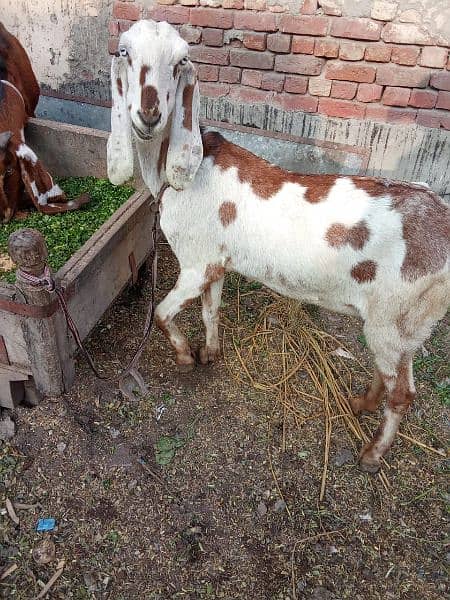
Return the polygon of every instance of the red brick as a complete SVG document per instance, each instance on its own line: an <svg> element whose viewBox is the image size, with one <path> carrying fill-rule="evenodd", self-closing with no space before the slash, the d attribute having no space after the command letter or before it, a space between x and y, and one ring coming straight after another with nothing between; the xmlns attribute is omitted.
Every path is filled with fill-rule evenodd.
<svg viewBox="0 0 450 600"><path fill-rule="evenodd" d="M225 9L233 9L242 10L244 7L244 0L222 0L222 7Z"/></svg>
<svg viewBox="0 0 450 600"><path fill-rule="evenodd" d="M301 8L300 13L304 15L314 15L318 7L318 3L317 0L304 0Z"/></svg>
<svg viewBox="0 0 450 600"><path fill-rule="evenodd" d="M115 1L113 9L113 17L119 19L123 19L127 20L136 21L140 18L142 8L140 4L131 3L127 2Z"/></svg>
<svg viewBox="0 0 450 600"><path fill-rule="evenodd" d="M197 73L199 81L218 81L219 67L214 65L209 65L201 64L197 66Z"/></svg>
<svg viewBox="0 0 450 600"><path fill-rule="evenodd" d="M343 60L355 61L362 60L364 56L365 52L365 46L361 44L355 43L350 43L342 42L340 45L339 54L339 58Z"/></svg>
<svg viewBox="0 0 450 600"><path fill-rule="evenodd" d="M261 87L262 77L262 71L244 69L242 72L241 81L242 85L244 85L259 88Z"/></svg>
<svg viewBox="0 0 450 600"><path fill-rule="evenodd" d="M394 46L392 48L391 61L395 63L403 65L414 66L416 63L420 52L420 48L413 46Z"/></svg>
<svg viewBox="0 0 450 600"><path fill-rule="evenodd" d="M277 13L281 13L286 12L286 8L285 6L275 5L269 5L268 9L270 12Z"/></svg>
<svg viewBox="0 0 450 600"><path fill-rule="evenodd" d="M409 105L418 108L434 108L437 101L438 93L432 90L412 89L409 101Z"/></svg>
<svg viewBox="0 0 450 600"><path fill-rule="evenodd" d="M376 41L380 39L382 25L379 23L366 18L341 18L337 19L333 19L331 29L331 35L337 37Z"/></svg>
<svg viewBox="0 0 450 600"><path fill-rule="evenodd" d="M204 28L202 32L202 41L205 45L210 46L214 46L218 47L223 45L223 30L215 28Z"/></svg>
<svg viewBox="0 0 450 600"><path fill-rule="evenodd" d="M228 65L229 50L226 48L216 48L197 46L193 46L190 50L190 55L192 59L197 62L204 63L220 65Z"/></svg>
<svg viewBox="0 0 450 600"><path fill-rule="evenodd" d="M441 119L439 114L434 111L422 110L418 110L416 121L418 125L434 128L439 128L441 123Z"/></svg>
<svg viewBox="0 0 450 600"><path fill-rule="evenodd" d="M176 4L176 0L157 0L157 3L163 5L172 5Z"/></svg>
<svg viewBox="0 0 450 600"><path fill-rule="evenodd" d="M109 34L113 36L118 36L119 34L119 22L117 21L111 20L109 23L108 28Z"/></svg>
<svg viewBox="0 0 450 600"><path fill-rule="evenodd" d="M409 100L411 91L407 88L397 87L386 87L383 94L382 99L382 104L390 106L407 107Z"/></svg>
<svg viewBox="0 0 450 600"><path fill-rule="evenodd" d="M267 9L267 5L266 0L244 0L244 8L249 10L262 11L266 10Z"/></svg>
<svg viewBox="0 0 450 600"><path fill-rule="evenodd" d="M179 32L182 38L188 43L192 43L196 44L200 42L201 38L201 29L193 27L188 24L183 24L180 29Z"/></svg>
<svg viewBox="0 0 450 600"><path fill-rule="evenodd" d="M302 74L307 75L318 75L321 71L324 63L324 59L313 56L305 55L279 55L275 57L275 70L277 71Z"/></svg>
<svg viewBox="0 0 450 600"><path fill-rule="evenodd" d="M287 33L291 33L298 34L316 36L323 36L327 35L329 20L327 17L317 16L298 16L286 15L281 17L280 22L280 31Z"/></svg>
<svg viewBox="0 0 450 600"><path fill-rule="evenodd" d="M358 84L353 82L339 81L332 81L331 94L330 92L331 97L342 99L347 99L349 100L355 97L358 86ZM370 84L359 84L362 85L372 85Z"/></svg>
<svg viewBox="0 0 450 600"><path fill-rule="evenodd" d="M402 44L432 45L433 42L429 34L422 30L420 26L412 23L387 23L383 29L381 37L386 42Z"/></svg>
<svg viewBox="0 0 450 600"><path fill-rule="evenodd" d="M352 101L343 100L331 98L320 98L318 108L318 112L331 117L352 118L360 119L364 118L366 107L363 105L359 105Z"/></svg>
<svg viewBox="0 0 450 600"><path fill-rule="evenodd" d="M430 86L440 90L450 91L450 73L442 72L440 73L434 73L431 77Z"/></svg>
<svg viewBox="0 0 450 600"><path fill-rule="evenodd" d="M120 33L127 31L128 31L133 24L133 22L132 21L124 20L120 20L119 23L119 27Z"/></svg>
<svg viewBox="0 0 450 600"><path fill-rule="evenodd" d="M189 22L189 14L190 10L188 7L178 6L155 6L148 11L148 17L157 21L166 21L172 24L185 24Z"/></svg>
<svg viewBox="0 0 450 600"><path fill-rule="evenodd" d="M267 48L272 51L278 53L289 53L290 49L291 41L291 36L277 33L267 35Z"/></svg>
<svg viewBox="0 0 450 600"><path fill-rule="evenodd" d="M380 62L389 62L391 55L391 47L386 45L380 44L374 44L366 47L365 56L365 61Z"/></svg>
<svg viewBox="0 0 450 600"><path fill-rule="evenodd" d="M446 65L448 57L448 48L436 47L424 47L420 57L419 64L426 67L439 68L444 68Z"/></svg>
<svg viewBox="0 0 450 600"><path fill-rule="evenodd" d="M259 69L273 69L274 59L273 55L264 52L257 52L245 49L238 49L232 48L230 51L230 64L239 67Z"/></svg>
<svg viewBox="0 0 450 600"><path fill-rule="evenodd" d="M197 26L225 29L230 29L233 25L233 13L223 9L207 8L199 7L191 10L190 23Z"/></svg>
<svg viewBox="0 0 450 600"><path fill-rule="evenodd" d="M251 104L256 102L271 103L273 96L273 92L247 87L237 86L232 86L229 96L233 99L241 103Z"/></svg>
<svg viewBox="0 0 450 600"><path fill-rule="evenodd" d="M305 95L288 94L284 93L282 94L277 94L273 100L273 104L284 110L290 111L317 112L318 98Z"/></svg>
<svg viewBox="0 0 450 600"><path fill-rule="evenodd" d="M293 36L291 49L292 53L313 54L314 52L315 39L301 36Z"/></svg>
<svg viewBox="0 0 450 600"><path fill-rule="evenodd" d="M430 74L429 70L421 67L407 67L390 64L380 64L377 68L376 84L404 87L415 87L422 88L428 85Z"/></svg>
<svg viewBox="0 0 450 600"><path fill-rule="evenodd" d="M263 72L262 76L261 87L262 89L280 92L283 90L285 76L281 74L277 73L269 72Z"/></svg>
<svg viewBox="0 0 450 600"><path fill-rule="evenodd" d="M241 73L241 69L234 67L220 67L219 72L219 81L229 83L237 83L240 81Z"/></svg>
<svg viewBox="0 0 450 600"><path fill-rule="evenodd" d="M360 82L371 83L375 80L376 68L362 63L352 63L328 62L326 69L326 78L333 79Z"/></svg>
<svg viewBox="0 0 450 600"><path fill-rule="evenodd" d="M108 43L108 50L109 54L114 54L117 52L118 48L118 38L109 38Z"/></svg>
<svg viewBox="0 0 450 600"><path fill-rule="evenodd" d="M368 104L366 110L366 119L371 120L378 120L396 123L414 123L418 112L414 109L398 108L379 105L372 105Z"/></svg>
<svg viewBox="0 0 450 600"><path fill-rule="evenodd" d="M286 76L284 87L284 91L299 94L305 94L308 86L308 80L306 77L298 76Z"/></svg>
<svg viewBox="0 0 450 600"><path fill-rule="evenodd" d="M314 51L314 55L320 57L333 58L337 57L339 52L339 44L336 40L328 39L321 40L320 38L315 41Z"/></svg>
<svg viewBox="0 0 450 600"><path fill-rule="evenodd" d="M441 126L447 130L450 130L450 114L446 114L442 116L441 117Z"/></svg>
<svg viewBox="0 0 450 600"><path fill-rule="evenodd" d="M376 84L372 84L362 83L358 86L357 97L356 95L357 100L367 103L372 102L379 101L382 95L383 87Z"/></svg>
<svg viewBox="0 0 450 600"><path fill-rule="evenodd" d="M235 13L234 18L234 27L237 29L248 29L256 31L277 31L276 19L275 15L268 13L263 14L259 13L255 13L248 11L240 11Z"/></svg>
<svg viewBox="0 0 450 600"><path fill-rule="evenodd" d="M321 0L320 4L324 14L332 16L340 16L342 15L342 11L341 9L335 1L336 0Z"/></svg>
<svg viewBox="0 0 450 600"><path fill-rule="evenodd" d="M310 95L315 96L330 96L332 82L330 80L324 79L321 77L313 77L309 79L308 91Z"/></svg>
<svg viewBox="0 0 450 600"><path fill-rule="evenodd" d="M225 96L229 93L230 89L229 84L221 83L217 83L199 82L199 91L202 96L214 97L218 97Z"/></svg>
<svg viewBox="0 0 450 600"><path fill-rule="evenodd" d="M246 48L254 50L263 51L266 49L266 33L245 33L243 37L243 44Z"/></svg>
<svg viewBox="0 0 450 600"><path fill-rule="evenodd" d="M438 98L436 105L436 108L440 109L449 110L450 110L450 92L444 91L439 91Z"/></svg>

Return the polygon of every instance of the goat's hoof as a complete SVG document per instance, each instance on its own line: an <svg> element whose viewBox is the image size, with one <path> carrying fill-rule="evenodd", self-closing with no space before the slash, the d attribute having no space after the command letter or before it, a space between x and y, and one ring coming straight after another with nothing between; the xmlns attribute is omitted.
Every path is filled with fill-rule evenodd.
<svg viewBox="0 0 450 600"><path fill-rule="evenodd" d="M376 474L379 470L381 465L380 464L380 460L375 458L369 450L363 449L360 456L359 465L360 469L365 472L372 474Z"/></svg>
<svg viewBox="0 0 450 600"><path fill-rule="evenodd" d="M220 348L212 348L207 346L203 346L198 350L198 355L199 361L201 365L207 365L216 362L221 356L221 352Z"/></svg>

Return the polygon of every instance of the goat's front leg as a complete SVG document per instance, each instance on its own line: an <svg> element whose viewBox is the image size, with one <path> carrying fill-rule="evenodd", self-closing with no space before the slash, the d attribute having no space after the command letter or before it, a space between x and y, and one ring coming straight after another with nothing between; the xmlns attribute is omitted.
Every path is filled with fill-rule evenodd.
<svg viewBox="0 0 450 600"><path fill-rule="evenodd" d="M158 306L155 313L155 321L164 334L168 339L176 353L176 362L182 372L186 372L191 371L195 364L194 356L187 339L173 322L176 315L193 300L201 294L205 283L203 275L198 271L191 269L182 270L175 286Z"/></svg>
<svg viewBox="0 0 450 600"><path fill-rule="evenodd" d="M202 295L202 316L206 331L206 344L200 349L199 356L201 364L207 364L215 361L221 354L218 329L219 319L219 310L224 280L224 276L218 280L211 283L206 287Z"/></svg>

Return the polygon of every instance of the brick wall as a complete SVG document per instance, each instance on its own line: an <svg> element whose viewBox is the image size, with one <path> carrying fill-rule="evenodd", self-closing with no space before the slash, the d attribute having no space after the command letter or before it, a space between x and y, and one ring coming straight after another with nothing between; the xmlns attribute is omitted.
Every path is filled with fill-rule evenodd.
<svg viewBox="0 0 450 600"><path fill-rule="evenodd" d="M331 117L352 118L401 123L415 123L428 127L450 129L450 63L448 42L428 32L418 23L404 22L397 18L397 2L374 0L369 17L357 18L342 16L338 4L332 0L305 0L294 3L288 0L180 0L158 0L149 7L133 0L114 2L112 18L109 27L109 50L112 54L117 48L120 33L128 29L133 21L144 18L167 21L177 27L191 47L191 57L196 64L202 95L215 98L224 96L241 103L264 103L286 110L321 114Z"/></svg>

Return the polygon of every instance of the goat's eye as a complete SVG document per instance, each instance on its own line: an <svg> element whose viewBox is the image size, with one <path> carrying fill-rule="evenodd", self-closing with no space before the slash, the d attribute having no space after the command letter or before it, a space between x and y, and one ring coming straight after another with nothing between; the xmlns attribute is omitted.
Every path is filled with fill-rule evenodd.
<svg viewBox="0 0 450 600"><path fill-rule="evenodd" d="M119 56L125 57L128 56L128 52L126 48L122 47L120 48L119 49L119 53L118 51Z"/></svg>
<svg viewBox="0 0 450 600"><path fill-rule="evenodd" d="M186 65L188 61L188 57L186 57L188 56L184 57L179 61L179 65L182 66Z"/></svg>

